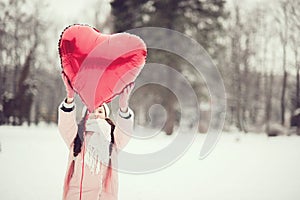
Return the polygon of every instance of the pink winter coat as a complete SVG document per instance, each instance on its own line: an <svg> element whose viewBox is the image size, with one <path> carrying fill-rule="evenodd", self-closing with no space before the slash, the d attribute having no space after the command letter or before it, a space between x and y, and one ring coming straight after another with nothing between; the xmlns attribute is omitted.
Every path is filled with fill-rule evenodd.
<svg viewBox="0 0 300 200"><path fill-rule="evenodd" d="M72 164L73 158L73 141L76 136L78 127L76 120L76 109L70 112L64 112L59 106L58 127L59 131L69 150L67 170L64 181L63 196L63 200L80 200L80 184L82 180L82 200L118 200L118 172L113 169L111 176L107 183L104 183L105 174L108 167L104 165L101 165L100 172L99 174L92 174L89 169L89 167L84 164L83 166L84 158L85 148L90 136L89 132L85 133L85 137L81 152L76 158L74 164ZM127 119L123 118L118 114L116 118L116 127L114 133L116 149L122 149L128 142L130 138L128 135L131 135L133 131L133 127L134 115L131 109L130 110L131 117ZM113 162L117 164L117 153L115 147L111 157ZM82 176L82 171L84 172Z"/></svg>

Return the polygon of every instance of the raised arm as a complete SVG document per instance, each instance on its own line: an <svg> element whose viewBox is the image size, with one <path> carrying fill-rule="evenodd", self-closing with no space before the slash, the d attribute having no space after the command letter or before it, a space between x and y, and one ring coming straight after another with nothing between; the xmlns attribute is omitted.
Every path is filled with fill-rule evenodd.
<svg viewBox="0 0 300 200"><path fill-rule="evenodd" d="M127 144L131 138L131 137L133 133L134 118L134 114L132 110L129 107L126 113L125 113L120 110L119 109L118 115L116 119L115 137L116 144L118 149L123 149Z"/></svg>
<svg viewBox="0 0 300 200"><path fill-rule="evenodd" d="M117 118L116 119L116 127L114 135L115 137L116 145L118 149L122 149L126 146L130 139L133 133L134 115L133 111L128 107L128 105L129 97L133 89L135 83L131 83L126 87L120 95L119 101L119 105L120 109L119 109Z"/></svg>
<svg viewBox="0 0 300 200"><path fill-rule="evenodd" d="M76 111L75 106L73 102L68 104L67 101L67 97L60 105L58 109L59 109L58 114L58 128L60 133L68 148L70 148L74 139L76 136L78 127L76 121Z"/></svg>
<svg viewBox="0 0 300 200"><path fill-rule="evenodd" d="M67 96L63 102L59 105L58 116L58 128L60 133L68 148L71 148L72 143L74 139L76 136L78 127L76 121L76 111L74 101L74 96L75 92L74 91L70 85L67 78L63 72L62 74L62 78L66 88Z"/></svg>

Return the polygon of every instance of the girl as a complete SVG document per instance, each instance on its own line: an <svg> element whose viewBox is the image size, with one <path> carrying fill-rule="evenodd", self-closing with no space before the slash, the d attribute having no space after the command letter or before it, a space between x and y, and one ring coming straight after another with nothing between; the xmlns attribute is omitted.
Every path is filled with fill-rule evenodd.
<svg viewBox="0 0 300 200"><path fill-rule="evenodd" d="M76 111L74 103L74 96L75 92L69 84L67 78L63 72L62 77L68 95L59 107L58 127L61 135L69 149L69 155L67 171L65 176L63 192L63 200L118 200L118 175L116 170L111 168L116 167L117 161L117 154L118 150L123 148L128 142L133 130L133 122L134 116L133 112L128 106L129 97L134 85L133 83L127 86L120 95L119 102L119 109L116 121L116 126L109 118L109 107L105 104L100 106L90 113L84 107L82 119L77 126L76 121Z"/></svg>

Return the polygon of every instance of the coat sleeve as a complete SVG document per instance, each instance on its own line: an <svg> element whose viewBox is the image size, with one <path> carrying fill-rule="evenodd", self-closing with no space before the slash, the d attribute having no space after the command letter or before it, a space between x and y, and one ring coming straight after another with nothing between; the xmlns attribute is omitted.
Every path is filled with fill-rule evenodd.
<svg viewBox="0 0 300 200"><path fill-rule="evenodd" d="M58 110L58 127L60 134L65 142L68 148L70 149L74 139L76 136L78 127L76 121L76 112L75 105L71 105L74 106L70 108L66 108L64 102L62 102L59 107Z"/></svg>
<svg viewBox="0 0 300 200"><path fill-rule="evenodd" d="M134 115L133 111L129 108L129 116L127 117L121 117L119 109L116 121L116 126L114 135L117 148L121 150L122 149L126 146L129 141L130 140L133 133Z"/></svg>

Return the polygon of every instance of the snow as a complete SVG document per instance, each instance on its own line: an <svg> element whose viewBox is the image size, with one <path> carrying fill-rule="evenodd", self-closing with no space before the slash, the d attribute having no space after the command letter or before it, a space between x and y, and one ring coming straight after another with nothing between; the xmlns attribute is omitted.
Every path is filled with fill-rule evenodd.
<svg viewBox="0 0 300 200"><path fill-rule="evenodd" d="M269 199L276 200L288 199L293 200L300 200L300 137L294 136L282 136L269 138L264 134L244 134L236 132L234 133L223 133L216 147L210 155L203 160L198 159L201 146L205 138L205 134L199 134L191 147L184 156L172 165L158 172L140 175L119 173L119 194L120 200L139 200L168 199L179 200L183 199L196 200L202 199L207 200L265 200ZM66 168L67 156L67 148L61 138L55 125L49 126L44 125L37 127L18 127L0 126L0 137L1 148L0 157L0 199L11 200L25 199L38 200L46 200L61 199L63 180ZM153 138L146 140L133 139L127 147L131 152L136 152L144 148L143 153L162 147L169 143L174 137L169 137L159 133Z"/></svg>

